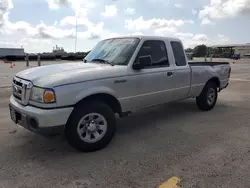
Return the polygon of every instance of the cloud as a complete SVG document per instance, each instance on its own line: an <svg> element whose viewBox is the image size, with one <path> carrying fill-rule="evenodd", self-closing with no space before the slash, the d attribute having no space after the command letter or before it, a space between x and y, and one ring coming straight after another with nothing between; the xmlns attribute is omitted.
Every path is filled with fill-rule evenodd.
<svg viewBox="0 0 250 188"><path fill-rule="evenodd" d="M181 39L189 38L194 36L194 34L192 33L184 33L178 32L180 33L176 33L175 36Z"/></svg>
<svg viewBox="0 0 250 188"><path fill-rule="evenodd" d="M214 25L214 21L213 23L208 17L207 19L206 17L202 19L201 24L202 25Z"/></svg>
<svg viewBox="0 0 250 188"><path fill-rule="evenodd" d="M207 35L203 34L197 34L189 33L177 32L177 28L173 27L165 27L163 28L159 28L154 31L155 35L160 36L174 37L179 38L183 42L186 47L193 47L200 44L207 44L209 41L209 37Z"/></svg>
<svg viewBox="0 0 250 188"><path fill-rule="evenodd" d="M13 0L1 0L0 5L0 10L5 11L6 11L13 8L14 7L12 1Z"/></svg>
<svg viewBox="0 0 250 188"><path fill-rule="evenodd" d="M102 39L113 38L117 37L130 36L136 36L143 35L143 33L141 32L137 32L124 34L113 32L112 32L108 33L108 34L103 36Z"/></svg>
<svg viewBox="0 0 250 188"><path fill-rule="evenodd" d="M1 0L0 3L0 27L3 26L5 21L7 20L9 12L12 8L14 8L12 1L13 0Z"/></svg>
<svg viewBox="0 0 250 188"><path fill-rule="evenodd" d="M75 34L74 29L62 29L52 26L47 26L46 24L42 23L41 23L35 27L38 33L38 34L34 36L40 38L54 39L58 39L73 38Z"/></svg>
<svg viewBox="0 0 250 188"><path fill-rule="evenodd" d="M131 34L128 35L143 35L143 33L141 32L135 32Z"/></svg>
<svg viewBox="0 0 250 188"><path fill-rule="evenodd" d="M116 15L117 13L117 9L116 5L105 5L105 8L104 12L101 13L102 16L107 17L112 17Z"/></svg>
<svg viewBox="0 0 250 188"><path fill-rule="evenodd" d="M199 18L202 20L207 18L208 19L216 20L217 19L222 19L230 17L233 17L244 14L249 14L250 12L250 0L210 0L210 4L204 7L199 13Z"/></svg>
<svg viewBox="0 0 250 188"><path fill-rule="evenodd" d="M15 40L15 41L9 39L1 40L0 39L0 43L1 47L12 48L18 48L23 47L25 50L25 52L44 52L43 49L47 49L45 50L50 51L52 50L52 45L53 45L51 40L41 39L36 39L27 37L24 38Z"/></svg>
<svg viewBox="0 0 250 188"><path fill-rule="evenodd" d="M12 41L0 40L0 46L3 47L11 47L9 46L13 47L16 47L16 42Z"/></svg>
<svg viewBox="0 0 250 188"><path fill-rule="evenodd" d="M79 9L80 10L83 8L87 9L94 8L98 3L98 1L96 0L90 0L92 1L84 0L47 0L48 4L48 7L51 9L58 9L62 7L66 7L70 6L76 13Z"/></svg>
<svg viewBox="0 0 250 188"><path fill-rule="evenodd" d="M7 20L4 25L2 29L2 33L6 35L20 35L23 37L28 37L40 39L52 39L57 40L61 39L74 38L75 36L75 28L68 29L64 28L60 28L59 26L53 24L52 26L47 25L43 22L35 26L33 26L27 22L21 21L13 23L8 20ZM100 38L103 32L104 23L102 22L95 24L89 22L84 24L87 26L87 27L85 31L79 31L79 38L86 39L93 39ZM67 24L66 20L67 21L69 21L75 19L74 17L69 17L65 19L59 24Z"/></svg>
<svg viewBox="0 0 250 188"><path fill-rule="evenodd" d="M60 21L60 25L63 26L68 26L75 27L77 22L77 24L78 28L79 32L80 32L78 36L85 39L92 39L99 38L102 36L104 29L104 22L100 22L96 24L93 23L88 20L88 18L77 18L73 16L68 16L66 17L65 17ZM84 31L80 31L79 28L83 28L81 27L84 26L86 27L86 30Z"/></svg>
<svg viewBox="0 0 250 188"><path fill-rule="evenodd" d="M180 33L176 33L175 36L176 37L180 39L181 39L184 44L185 48L190 47L192 48L198 45L204 44L207 45L224 44L229 43L230 41L230 39L224 35L220 34L217 34L219 35L212 37L207 36L209 35L198 33L197 34L191 33L184 33L178 32Z"/></svg>
<svg viewBox="0 0 250 188"><path fill-rule="evenodd" d="M178 4L174 4L175 7L178 8L183 8L183 6L182 5L177 3Z"/></svg>
<svg viewBox="0 0 250 188"><path fill-rule="evenodd" d="M125 10L124 8L124 13L128 15L132 15L135 14L135 9L133 8L126 8Z"/></svg>
<svg viewBox="0 0 250 188"><path fill-rule="evenodd" d="M19 40L18 41L16 46L12 46L15 47L20 47L22 46L25 50L27 52L32 52L30 53L35 52L33 53L38 52L45 52L41 49L46 49L47 52L52 51L52 46L54 45L51 40L43 39L38 39L26 37L24 38L23 38ZM40 45L37 45L38 44Z"/></svg>
<svg viewBox="0 0 250 188"><path fill-rule="evenodd" d="M134 19L125 20L125 28L127 28L129 30L138 30L136 31L144 30L152 28L170 27L177 27L181 26L185 24L192 24L195 22L192 20L184 20L178 19L180 20L176 20L170 19L172 20L167 20L163 18L154 18L146 20L141 16L142 17L137 18L133 20Z"/></svg>
<svg viewBox="0 0 250 188"><path fill-rule="evenodd" d="M218 41L220 41L220 43L226 43L230 42L230 38L222 34L218 34L217 38L218 36Z"/></svg>
<svg viewBox="0 0 250 188"><path fill-rule="evenodd" d="M173 36L174 33L177 32L177 28L175 27L161 27L163 28L158 28L154 30L155 35L164 36L170 36L168 37Z"/></svg>
<svg viewBox="0 0 250 188"><path fill-rule="evenodd" d="M192 40L197 41L208 41L209 39L207 35L203 34L197 34L193 36L192 39Z"/></svg>
<svg viewBox="0 0 250 188"><path fill-rule="evenodd" d="M77 14L77 10L84 9L88 7L92 7L94 3L84 4L88 1L84 0L48 0L48 3L51 9L59 8L62 6L69 6L69 5L73 6L77 4L82 5L82 7L77 7L79 8L74 10L76 10L75 16L71 16L65 17L60 21L60 26L56 20L53 25L47 25L43 22L37 25L33 25L29 23L24 21L12 22L9 19L9 12L13 7L11 0L4 0L1 4L0 13L1 17L0 18L0 34L7 36L14 36L12 37L18 36L22 38L43 39L61 40L62 39L70 39L75 37L75 31L76 17L78 22L78 25L82 25L86 26L85 31L79 30L79 37L86 39L94 39L98 38L102 35L104 24L103 22L98 22L100 23L95 24L89 21L87 17L87 11ZM65 25L67 28L64 28ZM69 26L72 28L67 27Z"/></svg>
<svg viewBox="0 0 250 188"><path fill-rule="evenodd" d="M75 38L75 28L70 29L60 28L53 25L47 25L42 22L36 26L33 26L25 22L17 22L15 23L11 23L4 26L4 31L5 31L4 35L0 33L0 37L5 36L5 40L1 40L0 41L0 45L6 47L18 47L22 46L29 52L42 52L43 50L48 51L52 48L52 44L57 44L61 42L70 41ZM91 25L84 31L78 31L77 34L79 40L88 40L88 41L101 38L105 33L103 28L105 23L101 22L100 23ZM71 50L69 45L63 45L67 50ZM21 33L21 29L23 30Z"/></svg>
<svg viewBox="0 0 250 188"><path fill-rule="evenodd" d="M56 20L55 20L53 25L56 26L58 25L58 21Z"/></svg>
<svg viewBox="0 0 250 188"><path fill-rule="evenodd" d="M3 29L4 33L9 35L17 33L25 35L33 36L37 34L38 34L37 29L33 27L33 26L28 23L23 21L19 21L14 23L10 22L7 18L3 27Z"/></svg>
<svg viewBox="0 0 250 188"><path fill-rule="evenodd" d="M198 13L198 11L194 9L192 9L192 13L193 15L197 15Z"/></svg>
<svg viewBox="0 0 250 188"><path fill-rule="evenodd" d="M73 30L71 29L64 29L56 27L55 25L49 26L42 22L39 24L35 26L31 25L31 24L24 21L11 22L9 19L9 12L8 12L4 14L3 19L3 23L1 27L1 33L5 35L14 36L16 35L24 37L43 38L61 39L65 38L69 38L73 37Z"/></svg>
<svg viewBox="0 0 250 188"><path fill-rule="evenodd" d="M96 39L101 38L104 33L104 24L105 23L101 22L97 24L93 24L88 26L88 30L87 31L83 31L82 33L82 31L78 32L78 34L79 38L84 39Z"/></svg>
<svg viewBox="0 0 250 188"><path fill-rule="evenodd" d="M118 37L122 35L120 34L115 32L111 32L105 36L103 36L103 39L110 38Z"/></svg>
<svg viewBox="0 0 250 188"><path fill-rule="evenodd" d="M99 4L98 0L90 0L92 1L86 0L47 0L49 8L53 10L56 10L62 7L68 7L72 8L73 12L74 12L74 16L78 18L86 18L87 20L88 13Z"/></svg>
<svg viewBox="0 0 250 188"><path fill-rule="evenodd" d="M150 3L157 4L161 4L163 6L168 6L170 4L170 0L146 0Z"/></svg>
<svg viewBox="0 0 250 188"><path fill-rule="evenodd" d="M60 7L67 6L69 4L69 0L47 0L49 8L52 9L59 9Z"/></svg>
<svg viewBox="0 0 250 188"><path fill-rule="evenodd" d="M209 40L208 36L204 34L200 34L186 33L176 33L175 36L182 40L183 43L186 49L188 47L192 47L192 48L198 45L205 44L206 44L210 41Z"/></svg>
<svg viewBox="0 0 250 188"><path fill-rule="evenodd" d="M87 19L89 18L84 17L78 18L74 16L68 16L64 17L61 21L60 19L60 25L63 26L71 26L75 27L76 25L77 22L77 25L91 26L94 24Z"/></svg>
<svg viewBox="0 0 250 188"><path fill-rule="evenodd" d="M78 27L78 37L82 39L96 39L101 37L103 31L104 23L100 22L96 24L91 22L88 17L89 12L99 4L100 3L96 0L48 0L48 2L52 3L53 2L59 8L63 6L68 6L72 8L75 14L74 16L67 16L61 19L59 23L60 27L70 27L75 28L77 23ZM115 7L115 15L117 11L117 10L114 4L110 6L105 6L105 12L104 16L110 16L114 13L114 9ZM75 29L71 29L69 30L63 29L61 33L64 33L60 36L64 36L67 38L74 37L75 33ZM74 31L72 35L71 36L70 31ZM81 26L86 26L84 27Z"/></svg>
<svg viewBox="0 0 250 188"><path fill-rule="evenodd" d="M154 34L158 36L175 37L181 39L186 47L193 47L200 44L211 44L219 41L220 42L224 42L228 40L224 35L220 34L220 38L219 35L216 40L213 40L206 35L207 34L196 33L196 34L188 32L179 32L177 26L167 26L165 27L161 27L157 28L154 30Z"/></svg>
<svg viewBox="0 0 250 188"><path fill-rule="evenodd" d="M76 22L77 20L77 25L82 25L87 27L87 29L92 28L95 26L88 18L88 13L99 4L97 0L53 0L47 0L48 2L49 8L53 9L57 9L64 6L70 7L72 8L74 12L74 16L67 16L63 18L60 21L60 26L67 26L74 27L76 26ZM90 36L89 32L86 36Z"/></svg>
<svg viewBox="0 0 250 188"><path fill-rule="evenodd" d="M194 45L203 43L207 44L219 42L226 42L230 39L222 34L219 34L213 37L199 33L181 33L182 26L195 23L194 21L187 18L179 19L172 18L167 19L164 17L156 18L139 16L134 18L127 16L127 20L122 20L120 24L124 21L126 30L120 33L121 29L118 23L109 30L103 26L106 20L104 17L112 17L118 14L119 9L126 15L134 15L138 12L133 8L137 6L138 1L134 0L122 1L118 0L109 5L105 6L104 2L97 0L43 0L44 3L47 3L47 7L60 16L63 10L59 9L67 7L71 13L66 16L56 20L51 20L51 24L44 22L37 23L26 20L22 20L14 21L9 19L16 16L16 11L11 12L14 6L11 0L0 0L3 6L0 9L0 44L3 46L17 46L24 45L29 52L33 48L38 51L50 49L52 44L57 44L61 43L66 49L74 48L72 40L76 34L75 28L77 19L78 30L77 37L85 42L78 43L82 50L87 46L89 49L95 41L94 39L102 39L108 36L116 36L150 34L165 36L171 36L181 38L187 45ZM205 0L211 2L199 11L192 9L192 15L198 15L202 25L214 24L215 20L247 13L249 9L249 5L250 0ZM169 4L169 0L146 0L146 3L152 3L148 6L153 6L157 5L164 6ZM181 1L176 1L176 4L171 3L171 7L181 8L183 6L177 3ZM97 19L104 19L104 22L98 21L92 22ZM103 12L99 10L103 7ZM195 5L194 7L199 7Z"/></svg>

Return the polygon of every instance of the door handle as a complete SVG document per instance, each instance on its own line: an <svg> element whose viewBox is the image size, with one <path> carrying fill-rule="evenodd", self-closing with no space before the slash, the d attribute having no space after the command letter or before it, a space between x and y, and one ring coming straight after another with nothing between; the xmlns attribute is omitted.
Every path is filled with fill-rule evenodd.
<svg viewBox="0 0 250 188"><path fill-rule="evenodd" d="M124 83L128 81L126 79L122 79L120 80L115 80L114 82L115 84L120 83Z"/></svg>
<svg viewBox="0 0 250 188"><path fill-rule="evenodd" d="M171 76L175 73L172 72L167 72L167 76Z"/></svg>

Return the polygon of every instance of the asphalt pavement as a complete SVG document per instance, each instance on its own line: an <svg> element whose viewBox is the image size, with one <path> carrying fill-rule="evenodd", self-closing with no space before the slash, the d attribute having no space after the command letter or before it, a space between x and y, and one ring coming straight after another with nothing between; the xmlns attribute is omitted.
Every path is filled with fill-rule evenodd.
<svg viewBox="0 0 250 188"><path fill-rule="evenodd" d="M89 153L81 153L71 148L63 138L59 137L52 139L41 137L13 124L9 118L8 101L7 97L10 90L1 89L0 110L0 188L43 188L47 187L60 188L82 188L86 187L95 188L153 188L174 177L180 178L179 187L190 188L243 188L250 187L250 73L250 63L246 62L232 64L232 74L229 87L221 92L217 104L213 110L208 112L202 112L197 109L194 99L176 102L148 109L134 114L126 118L118 120L117 133L114 139L108 147L100 151Z"/></svg>

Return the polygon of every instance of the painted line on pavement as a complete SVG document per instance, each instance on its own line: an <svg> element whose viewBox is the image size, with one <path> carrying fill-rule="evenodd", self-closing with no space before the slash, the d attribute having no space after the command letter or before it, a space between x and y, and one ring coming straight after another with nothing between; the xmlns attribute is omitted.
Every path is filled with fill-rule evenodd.
<svg viewBox="0 0 250 188"><path fill-rule="evenodd" d="M11 88L13 86L9 85L0 85L0 88Z"/></svg>
<svg viewBox="0 0 250 188"><path fill-rule="evenodd" d="M235 78L230 78L231 81L237 81L250 82L250 80L249 79L245 79Z"/></svg>
<svg viewBox="0 0 250 188"><path fill-rule="evenodd" d="M166 181L157 188L179 188L178 183L180 183L181 179L180 181L180 178L174 176L174 177L171 178Z"/></svg>

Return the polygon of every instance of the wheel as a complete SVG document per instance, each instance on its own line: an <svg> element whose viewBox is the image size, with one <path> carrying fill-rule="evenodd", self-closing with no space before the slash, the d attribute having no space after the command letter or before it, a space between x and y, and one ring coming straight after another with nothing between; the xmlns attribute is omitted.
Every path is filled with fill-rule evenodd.
<svg viewBox="0 0 250 188"><path fill-rule="evenodd" d="M65 131L65 136L69 144L73 147L81 151L86 152L90 152L102 149L108 145L112 139L115 133L116 129L116 119L114 113L109 106L101 102L97 101L88 101L76 106L69 119L66 126Z"/></svg>
<svg viewBox="0 0 250 188"><path fill-rule="evenodd" d="M217 85L215 82L208 82L203 89L200 95L196 98L196 102L199 109L204 111L208 111L212 109L215 105L217 101L218 94Z"/></svg>

